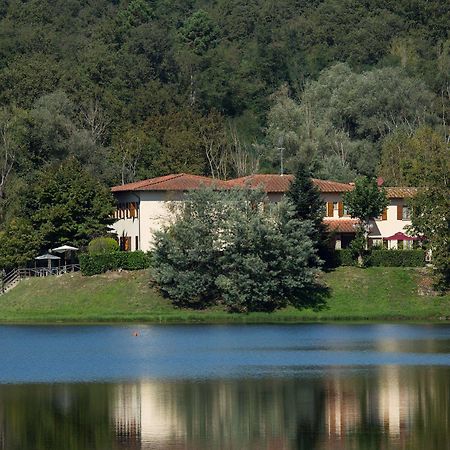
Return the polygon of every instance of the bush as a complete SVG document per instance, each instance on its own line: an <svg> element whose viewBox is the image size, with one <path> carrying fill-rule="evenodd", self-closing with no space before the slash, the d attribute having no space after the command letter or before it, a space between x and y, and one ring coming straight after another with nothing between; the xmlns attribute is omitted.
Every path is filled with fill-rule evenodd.
<svg viewBox="0 0 450 450"><path fill-rule="evenodd" d="M364 256L364 266L395 267L423 267L425 263L425 255L424 251L420 249L410 250L399 250L375 249ZM358 261L350 249L342 249L340 250L336 250L332 256L330 261L327 261L327 267L350 266L356 266Z"/></svg>
<svg viewBox="0 0 450 450"><path fill-rule="evenodd" d="M342 249L338 250L335 250L334 254L333 255L332 264L330 264L331 267L346 266L356 266L357 264L357 259L354 255L353 251L350 249Z"/></svg>
<svg viewBox="0 0 450 450"><path fill-rule="evenodd" d="M95 255L87 254L81 254L79 258L80 262L81 271L83 275L90 276L103 273L108 271L121 269L126 270L139 270L149 268L151 263L151 254L140 251L134 252L115 252L107 254L101 254Z"/></svg>
<svg viewBox="0 0 450 450"><path fill-rule="evenodd" d="M367 256L367 265L370 266L393 267L423 267L425 263L425 254L422 249L406 250L397 250L375 249Z"/></svg>
<svg viewBox="0 0 450 450"><path fill-rule="evenodd" d="M114 239L110 237L98 237L100 238L95 238L91 240L88 246L88 253L91 255L102 255L117 252L120 250L118 242Z"/></svg>

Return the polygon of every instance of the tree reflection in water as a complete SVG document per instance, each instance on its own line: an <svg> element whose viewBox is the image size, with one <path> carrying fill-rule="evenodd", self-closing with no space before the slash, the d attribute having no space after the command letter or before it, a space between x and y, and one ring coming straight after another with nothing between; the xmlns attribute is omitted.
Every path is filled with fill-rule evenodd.
<svg viewBox="0 0 450 450"><path fill-rule="evenodd" d="M0 385L0 450L33 450L173 449L321 449L445 449L450 435L448 368L400 368L396 366L384 366L357 372L328 371L324 374L308 378L189 381L147 381L117 384Z"/></svg>

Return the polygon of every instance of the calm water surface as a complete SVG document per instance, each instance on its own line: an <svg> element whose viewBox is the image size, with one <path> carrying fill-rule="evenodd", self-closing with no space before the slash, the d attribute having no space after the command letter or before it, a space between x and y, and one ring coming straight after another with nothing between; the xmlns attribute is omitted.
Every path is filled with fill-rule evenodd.
<svg viewBox="0 0 450 450"><path fill-rule="evenodd" d="M396 325L326 325L167 326L0 326L0 450L42 450L259 449L410 449L447 450L450 446L450 326Z"/></svg>

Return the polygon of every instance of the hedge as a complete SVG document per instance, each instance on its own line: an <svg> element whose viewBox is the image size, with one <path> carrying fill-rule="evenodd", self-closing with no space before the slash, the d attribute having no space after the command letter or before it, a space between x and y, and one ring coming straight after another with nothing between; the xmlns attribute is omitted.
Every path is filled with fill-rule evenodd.
<svg viewBox="0 0 450 450"><path fill-rule="evenodd" d="M126 270L140 270L150 267L151 263L151 254L140 251L133 252L117 252L100 255L91 255L86 253L79 256L81 271L83 275L91 276L97 274L103 273L110 270L117 270L121 269Z"/></svg>
<svg viewBox="0 0 450 450"><path fill-rule="evenodd" d="M425 253L422 249L406 250L400 250L374 249L364 257L364 266L395 267L423 267L425 264ZM339 250L335 250L332 260L327 264L329 267L346 266L357 266L357 261L352 256L350 249L343 249Z"/></svg>
<svg viewBox="0 0 450 450"><path fill-rule="evenodd" d="M425 264L425 253L422 249L406 250L377 250L372 251L367 258L367 265L370 266L395 267L423 267Z"/></svg>

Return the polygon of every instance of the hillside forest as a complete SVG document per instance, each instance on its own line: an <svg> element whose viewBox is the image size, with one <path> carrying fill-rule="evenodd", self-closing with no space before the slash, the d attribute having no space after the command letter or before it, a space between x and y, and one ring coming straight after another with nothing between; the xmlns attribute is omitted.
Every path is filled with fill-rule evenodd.
<svg viewBox="0 0 450 450"><path fill-rule="evenodd" d="M382 176L389 185L423 185L424 165L448 158L450 95L450 2L433 0L2 0L0 7L0 226L9 245L18 246L13 237L39 231L35 246L53 242L71 224L63 205L71 204L74 241L100 228L93 218L82 230L76 218L89 215L105 222L110 212L109 186L176 172L202 174L225 179L255 173L294 172L299 162L309 165L315 177L351 182L357 175Z"/></svg>

